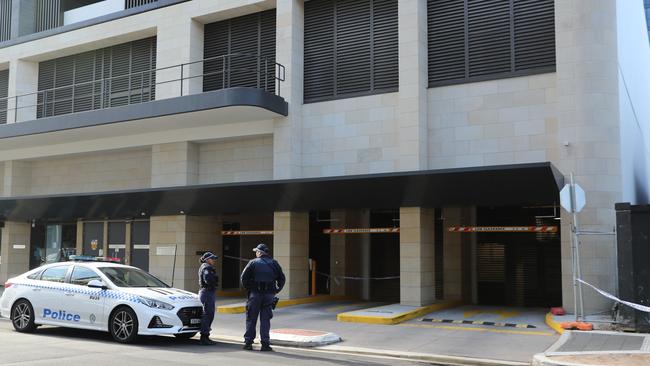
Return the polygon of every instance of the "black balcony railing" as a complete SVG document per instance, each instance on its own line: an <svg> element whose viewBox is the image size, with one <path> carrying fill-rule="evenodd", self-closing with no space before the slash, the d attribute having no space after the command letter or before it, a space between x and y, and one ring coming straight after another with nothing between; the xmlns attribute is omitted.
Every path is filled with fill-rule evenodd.
<svg viewBox="0 0 650 366"><path fill-rule="evenodd" d="M203 93L208 91L236 87L251 87L265 90L270 93L280 95L280 85L285 79L285 67L269 58L248 54L236 53L181 64L106 78L92 81L77 83L10 97L0 98L0 123L6 123L13 115L13 121L21 121L147 102L152 101L162 94L164 98Z"/></svg>

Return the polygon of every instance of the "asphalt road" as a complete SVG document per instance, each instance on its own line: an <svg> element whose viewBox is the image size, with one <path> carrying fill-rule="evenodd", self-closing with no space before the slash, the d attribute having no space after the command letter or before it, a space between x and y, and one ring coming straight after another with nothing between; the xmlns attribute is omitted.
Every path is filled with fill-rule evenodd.
<svg viewBox="0 0 650 366"><path fill-rule="evenodd" d="M145 337L136 345L124 345L113 342L108 333L97 332L42 326L33 334L23 334L15 332L10 322L5 319L0 319L0 365L84 365L101 366L154 365L158 366L173 365L227 365L262 366L275 365L346 366L369 365L373 366L388 365L404 366L409 365L424 365L428 364L387 358L364 357L276 347L276 352L270 353L243 351L241 345L222 343L215 346L200 346L197 339L186 341L179 341L172 337Z"/></svg>

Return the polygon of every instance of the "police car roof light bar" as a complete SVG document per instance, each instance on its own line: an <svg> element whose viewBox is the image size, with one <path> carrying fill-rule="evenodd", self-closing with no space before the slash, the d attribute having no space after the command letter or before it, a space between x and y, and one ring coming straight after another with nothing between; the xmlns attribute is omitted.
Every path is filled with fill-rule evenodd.
<svg viewBox="0 0 650 366"><path fill-rule="evenodd" d="M117 262L117 263L121 262L121 258L109 257L99 257L84 255L72 255L68 257L72 261L98 262Z"/></svg>

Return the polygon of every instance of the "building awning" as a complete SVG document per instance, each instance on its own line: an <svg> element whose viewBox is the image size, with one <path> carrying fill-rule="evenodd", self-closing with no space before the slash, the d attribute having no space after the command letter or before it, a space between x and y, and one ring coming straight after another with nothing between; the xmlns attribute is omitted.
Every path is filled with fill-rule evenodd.
<svg viewBox="0 0 650 366"><path fill-rule="evenodd" d="M294 211L338 209L386 209L403 207L488 206L551 204L558 202L558 192L565 182L561 173L549 162L539 163L436 170L338 177L315 178L159 188L111 192L0 198L0 220L9 221L67 221L79 219L124 219L151 216L184 214L191 215L211 215L223 213Z"/></svg>

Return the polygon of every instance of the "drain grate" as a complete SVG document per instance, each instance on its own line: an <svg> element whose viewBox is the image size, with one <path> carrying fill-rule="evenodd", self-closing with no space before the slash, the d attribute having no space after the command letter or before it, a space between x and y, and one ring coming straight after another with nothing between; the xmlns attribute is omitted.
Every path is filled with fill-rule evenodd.
<svg viewBox="0 0 650 366"><path fill-rule="evenodd" d="M507 323L502 322L482 321L465 320L443 319L428 318L424 318L420 320L424 322L441 323L456 324L479 325L491 326L502 327L525 328L527 329L538 328L534 325L529 324Z"/></svg>

